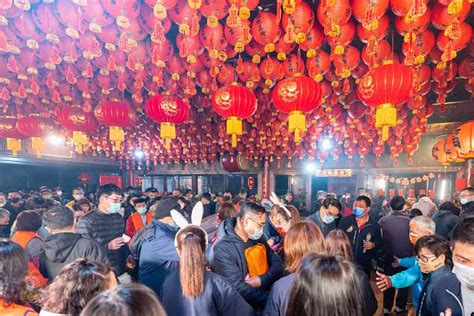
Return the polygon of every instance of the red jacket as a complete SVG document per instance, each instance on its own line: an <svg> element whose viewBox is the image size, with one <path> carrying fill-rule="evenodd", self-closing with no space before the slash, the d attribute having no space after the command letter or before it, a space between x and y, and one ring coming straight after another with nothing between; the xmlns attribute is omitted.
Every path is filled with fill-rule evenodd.
<svg viewBox="0 0 474 316"><path fill-rule="evenodd" d="M146 223L143 223L141 217L139 213L135 212L127 219L126 224L126 233L129 237L133 238L134 235L142 228L146 225L150 223L151 223L152 219L153 219L152 215L148 212L146 214Z"/></svg>

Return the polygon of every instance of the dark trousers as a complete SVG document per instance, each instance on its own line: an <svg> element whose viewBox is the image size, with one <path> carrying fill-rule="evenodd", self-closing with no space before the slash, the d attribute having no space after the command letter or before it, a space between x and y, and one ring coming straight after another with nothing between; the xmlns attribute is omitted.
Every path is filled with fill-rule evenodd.
<svg viewBox="0 0 474 316"><path fill-rule="evenodd" d="M405 310L408 298L409 288L404 288L402 289L398 289L398 293L396 299L395 306L404 310ZM394 301L395 294L397 289L391 288L384 292L383 299L384 305L384 309L392 310ZM385 274L389 276L396 274L405 270L404 268L394 268L389 264L385 264Z"/></svg>

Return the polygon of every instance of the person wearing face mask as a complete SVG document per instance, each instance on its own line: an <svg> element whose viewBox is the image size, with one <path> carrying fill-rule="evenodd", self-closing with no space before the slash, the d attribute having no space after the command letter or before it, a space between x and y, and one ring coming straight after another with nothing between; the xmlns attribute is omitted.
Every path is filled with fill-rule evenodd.
<svg viewBox="0 0 474 316"><path fill-rule="evenodd" d="M412 301L416 311L417 308L420 294L423 286L423 280L421 271L418 262L414 256L401 258L396 258L392 265L395 268L401 267L406 268L406 270L390 276L377 272L376 284L381 291L385 291L393 287L399 289L406 288L412 286ZM410 244L415 245L419 238L435 234L436 226L433 220L429 217L420 215L410 220L409 233Z"/></svg>
<svg viewBox="0 0 474 316"><path fill-rule="evenodd" d="M336 221L340 214L342 208L342 204L337 199L331 198L326 198L323 202L319 210L319 211L308 217L308 219L316 223L322 232L325 238L329 232L337 228Z"/></svg>
<svg viewBox="0 0 474 316"><path fill-rule="evenodd" d="M73 190L72 194L73 200L70 201L64 205L72 210L75 204L84 197L84 191L82 187L77 187Z"/></svg>
<svg viewBox="0 0 474 316"><path fill-rule="evenodd" d="M41 191L41 197L46 200L53 204L54 205L58 205L60 204L57 200L53 199L53 195L52 191L46 188Z"/></svg>
<svg viewBox="0 0 474 316"><path fill-rule="evenodd" d="M381 229L379 224L369 215L371 204L371 200L367 196L361 195L355 201L352 215L344 217L339 224L338 228L344 231L347 235L351 243L354 259L354 261L362 267L370 280L372 267L372 259L374 259L378 250L382 244Z"/></svg>
<svg viewBox="0 0 474 316"><path fill-rule="evenodd" d="M23 204L21 200L21 197L18 191L10 191L7 196L7 202L4 207L6 209L10 212L10 220L9 224L10 228L11 228L19 213L25 209Z"/></svg>
<svg viewBox="0 0 474 316"><path fill-rule="evenodd" d="M466 218L474 218L474 188L472 187L467 187L461 191L459 195L461 207L462 207L462 212L459 218L460 222Z"/></svg>
<svg viewBox="0 0 474 316"><path fill-rule="evenodd" d="M0 208L0 238L7 238L7 240L10 236L10 229L9 225L10 215L9 211L3 208Z"/></svg>
<svg viewBox="0 0 474 316"><path fill-rule="evenodd" d="M133 238L137 231L141 229L152 221L152 215L148 212L147 203L147 199L144 197L140 197L135 199L134 203L135 211L126 221L126 233L129 237Z"/></svg>
<svg viewBox="0 0 474 316"><path fill-rule="evenodd" d="M99 243L106 256L119 279L123 283L130 283L130 277L126 272L126 260L130 252L123 238L125 227L124 219L119 213L121 207L122 195L120 188L113 184L106 184L100 186L97 193L98 207L92 210L79 219L76 226L76 233L82 234L84 237L92 239Z"/></svg>
<svg viewBox="0 0 474 316"><path fill-rule="evenodd" d="M461 294L464 307L464 316L470 316L474 315L474 218L469 218L457 224L453 230L451 242L451 247L453 255L453 260L454 266L452 270L461 284Z"/></svg>
<svg viewBox="0 0 474 316"><path fill-rule="evenodd" d="M214 244L210 261L211 268L216 273L224 276L227 280L242 296L255 309L262 310L266 303L268 297L268 293L273 283L281 277L283 273L283 263L280 257L272 251L263 235L266 218L266 212L263 206L253 203L245 203L240 209L236 218L230 218L224 221L219 228L218 234L218 238Z"/></svg>
<svg viewBox="0 0 474 316"><path fill-rule="evenodd" d="M461 285L456 276L451 270L453 265L451 248L448 241L442 237L437 235L431 235L419 239L416 243L414 248L420 269L423 274L423 288L419 300L417 311L417 316L437 316L445 312L449 307L452 316L463 316L463 308L461 294Z"/></svg>
<svg viewBox="0 0 474 316"><path fill-rule="evenodd" d="M406 202L404 198L400 196L394 196L390 201L391 212L387 215L381 218L379 222L382 230L383 242L383 249L385 256L384 269L384 273L388 275L392 275L404 270L404 268L399 267L395 268L391 266L394 258L401 258L410 257L412 254L412 246L409 239L410 222L410 218L402 215L402 211ZM395 308L395 312L400 313L405 311L408 295L408 288L398 289ZM393 306L395 294L395 289L391 288L384 292L384 313L389 314Z"/></svg>

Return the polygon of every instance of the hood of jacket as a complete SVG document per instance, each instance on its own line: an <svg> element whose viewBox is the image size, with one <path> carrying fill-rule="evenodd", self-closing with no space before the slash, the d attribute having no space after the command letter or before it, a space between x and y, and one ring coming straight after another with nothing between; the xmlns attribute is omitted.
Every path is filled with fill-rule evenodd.
<svg viewBox="0 0 474 316"><path fill-rule="evenodd" d="M449 216L457 216L450 211L448 210L440 210L434 213L433 218L434 219L438 218L441 219L445 218Z"/></svg>
<svg viewBox="0 0 474 316"><path fill-rule="evenodd" d="M221 240L223 241L235 243L244 243L244 242L235 232L235 227L237 222L237 218L229 218L228 220L227 218L219 228L218 234L218 239L217 241Z"/></svg>
<svg viewBox="0 0 474 316"><path fill-rule="evenodd" d="M82 238L81 234L69 233L60 233L51 235L46 239L44 247L44 252L47 258L53 262L64 262L69 255L75 247L78 240Z"/></svg>

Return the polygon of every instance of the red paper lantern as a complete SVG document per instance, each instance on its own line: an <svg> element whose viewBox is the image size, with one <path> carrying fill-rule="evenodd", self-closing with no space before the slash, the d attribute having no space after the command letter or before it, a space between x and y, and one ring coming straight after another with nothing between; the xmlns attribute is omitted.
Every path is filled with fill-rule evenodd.
<svg viewBox="0 0 474 316"><path fill-rule="evenodd" d="M16 127L17 123L17 119L13 117L0 117L0 138L6 138L7 149L11 151L13 156L17 156L17 154L21 149L21 139L25 137L17 131Z"/></svg>
<svg viewBox="0 0 474 316"><path fill-rule="evenodd" d="M388 8L389 0L380 0L376 1L366 0L355 0L352 4L352 12L357 21L359 21L365 29L370 30L376 29L378 26L378 21L385 13Z"/></svg>
<svg viewBox="0 0 474 316"><path fill-rule="evenodd" d="M51 121L45 118L37 116L29 116L18 119L16 127L18 131L25 136L31 138L32 149L35 151L38 157L41 157L42 153L44 150L45 146L43 138L53 129Z"/></svg>
<svg viewBox="0 0 474 316"><path fill-rule="evenodd" d="M452 4L445 6L435 2L432 8L431 20L434 27L440 30L443 30L454 22L454 20L464 21L467 17L471 9L471 5L469 0L462 0L462 6L457 13L454 7L460 2L456 1L451 1Z"/></svg>
<svg viewBox="0 0 474 316"><path fill-rule="evenodd" d="M165 139L165 148L170 149L170 140L176 138L176 133L175 124L182 124L188 119L189 111L189 104L184 102L179 98L167 95L156 95L149 99L146 104L146 111L148 116L155 121L161 123L160 133L160 137Z"/></svg>
<svg viewBox="0 0 474 316"><path fill-rule="evenodd" d="M397 122L397 112L396 107L409 99L412 88L412 79L413 75L412 70L409 66L403 65L385 64L370 70L361 80L358 87L358 97L366 104L377 108L376 117L376 128L382 128L382 141L388 140L389 127L394 127Z"/></svg>
<svg viewBox="0 0 474 316"><path fill-rule="evenodd" d="M309 4L303 2L294 8L296 9L290 14L283 13L282 24L283 28L285 31L285 42L290 43L296 42L298 44L303 43L306 39L306 35L311 29L313 25L314 21L314 14L312 9Z"/></svg>
<svg viewBox="0 0 474 316"><path fill-rule="evenodd" d="M322 95L319 83L309 77L301 75L298 75L281 80L273 89L272 98L274 105L281 111L289 114L289 123L288 128L290 132L294 132L296 144L300 142L300 132L306 131L306 122L305 113L309 113L317 108L320 104Z"/></svg>
<svg viewBox="0 0 474 316"><path fill-rule="evenodd" d="M448 156L444 149L446 140L445 141L444 139L439 141L433 146L432 151L432 156L437 160L443 165L445 166L450 165L451 161Z"/></svg>
<svg viewBox="0 0 474 316"><path fill-rule="evenodd" d="M316 55L316 50L323 44L325 36L324 37L324 32L322 28L318 23L314 23L313 27L311 29L308 33L306 37L306 40L300 44L301 49L305 51L306 51L306 55L308 58L312 57Z"/></svg>
<svg viewBox="0 0 474 316"><path fill-rule="evenodd" d="M100 123L109 127L109 139L115 142L116 150L118 150L121 148L121 144L124 140L124 133L123 128L128 127L130 124L131 111L129 106L125 102L119 101L106 101L101 103L95 108L94 113L95 116Z"/></svg>
<svg viewBox="0 0 474 316"><path fill-rule="evenodd" d="M215 92L213 96L212 103L213 108L219 115L227 120L227 134L232 134L232 146L234 149L237 145L237 135L242 135L242 120L248 118L254 114L257 108L256 98L251 90L245 87L234 84L232 85L222 87Z"/></svg>
<svg viewBox="0 0 474 316"><path fill-rule="evenodd" d="M275 47L274 45L278 38L280 34L280 28L278 27L277 18L273 13L265 11L261 11L255 18L252 23L252 35L254 40L260 45L264 46L264 50L268 53L274 51Z"/></svg>
<svg viewBox="0 0 474 316"><path fill-rule="evenodd" d="M83 153L83 146L88 143L88 137L86 133L91 133L97 130L98 123L94 116L90 113L84 112L81 108L75 107L68 107L61 110L58 115L58 121L62 127L68 130L73 132L73 142L76 147L76 151L79 153Z"/></svg>
<svg viewBox="0 0 474 316"><path fill-rule="evenodd" d="M474 120L464 124L457 128L453 133L454 138L453 141L454 145L458 150L460 158L469 159L474 158Z"/></svg>

